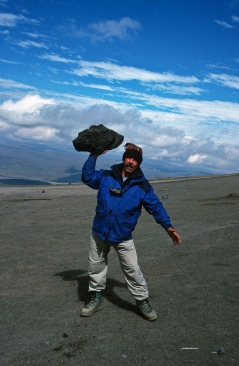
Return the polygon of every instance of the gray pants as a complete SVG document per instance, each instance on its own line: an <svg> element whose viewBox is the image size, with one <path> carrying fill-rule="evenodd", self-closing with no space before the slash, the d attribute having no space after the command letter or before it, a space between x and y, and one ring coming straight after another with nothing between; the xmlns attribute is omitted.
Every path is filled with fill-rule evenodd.
<svg viewBox="0 0 239 366"><path fill-rule="evenodd" d="M92 233L90 240L89 255L89 291L100 291L106 288L106 278L108 266L108 254L112 245L118 256L121 267L124 274L126 283L131 294L136 300L143 300L149 297L147 286L147 284L140 269L138 264L137 255L133 240L130 240L119 243L114 243L101 240L98 236Z"/></svg>

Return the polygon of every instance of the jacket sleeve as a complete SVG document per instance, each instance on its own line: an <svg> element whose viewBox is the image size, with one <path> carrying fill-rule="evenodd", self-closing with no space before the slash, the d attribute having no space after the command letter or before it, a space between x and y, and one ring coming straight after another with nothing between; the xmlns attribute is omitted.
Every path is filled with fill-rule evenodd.
<svg viewBox="0 0 239 366"><path fill-rule="evenodd" d="M90 187L94 189L98 189L100 184L101 179L103 170L96 171L95 169L97 157L92 155L90 155L84 164L82 170L82 182Z"/></svg>
<svg viewBox="0 0 239 366"><path fill-rule="evenodd" d="M171 227L173 227L171 224L170 218L168 215L166 210L163 205L159 200L152 187L151 187L149 191L145 194L143 201L143 205L147 212L152 215L157 223L159 224L166 230Z"/></svg>

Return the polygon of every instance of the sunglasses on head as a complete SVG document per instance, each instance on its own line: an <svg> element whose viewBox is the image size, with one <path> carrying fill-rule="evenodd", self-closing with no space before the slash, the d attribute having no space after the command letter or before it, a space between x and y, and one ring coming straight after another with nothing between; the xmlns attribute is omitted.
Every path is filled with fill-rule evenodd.
<svg viewBox="0 0 239 366"><path fill-rule="evenodd" d="M129 142L124 145L125 150L132 149L136 150L140 152L142 155L142 149L138 146L132 143Z"/></svg>

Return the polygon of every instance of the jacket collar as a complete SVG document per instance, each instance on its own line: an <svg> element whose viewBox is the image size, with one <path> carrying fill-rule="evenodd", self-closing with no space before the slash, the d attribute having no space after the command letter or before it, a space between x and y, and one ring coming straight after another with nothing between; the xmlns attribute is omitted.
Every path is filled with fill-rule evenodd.
<svg viewBox="0 0 239 366"><path fill-rule="evenodd" d="M112 170L117 180L122 183L122 169L123 165L121 162L120 164L116 164L112 166L111 167ZM138 167L138 168L132 177L127 179L127 181L133 182L134 181L140 181L145 179L144 175L140 167Z"/></svg>

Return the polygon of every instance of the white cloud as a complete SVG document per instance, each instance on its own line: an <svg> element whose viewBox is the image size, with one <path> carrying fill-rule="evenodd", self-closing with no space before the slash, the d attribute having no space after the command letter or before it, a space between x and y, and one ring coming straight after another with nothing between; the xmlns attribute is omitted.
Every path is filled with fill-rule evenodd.
<svg viewBox="0 0 239 366"><path fill-rule="evenodd" d="M98 40L102 41L109 40L116 38L123 39L128 38L129 34L129 31L141 29L141 26L139 22L130 18L126 17L118 21L112 20L106 21L102 21L98 23L91 24L87 27L94 32L91 36L92 36L94 40Z"/></svg>
<svg viewBox="0 0 239 366"><path fill-rule="evenodd" d="M39 38L46 38L46 36L42 34L29 32L22 32L22 33L27 35L32 38L38 39Z"/></svg>
<svg viewBox="0 0 239 366"><path fill-rule="evenodd" d="M115 79L120 81L133 80L137 80L143 82L149 82L162 83L166 82L187 83L195 83L199 81L195 76L182 76L176 75L169 73L158 73L136 68L135 67L121 66L112 63L106 62L99 62L79 61L81 68L73 70L73 73L79 76L93 76L99 78L103 78L107 80Z"/></svg>
<svg viewBox="0 0 239 366"><path fill-rule="evenodd" d="M17 45L24 48L34 47L39 48L43 48L47 49L48 48L44 43L40 42L31 41L27 40L29 41L21 41L17 42Z"/></svg>
<svg viewBox="0 0 239 366"><path fill-rule="evenodd" d="M195 137L191 136L188 136L186 135L184 136L182 141L184 142L182 143L189 144L194 141L196 141Z"/></svg>
<svg viewBox="0 0 239 366"><path fill-rule="evenodd" d="M73 60L61 57L61 56L54 54L45 54L41 56L38 56L42 59L48 60L48 61L64 63L68 64L71 63L78 63L78 60Z"/></svg>
<svg viewBox="0 0 239 366"><path fill-rule="evenodd" d="M51 122L45 120L41 115L44 107L55 104L52 99L41 98L39 95L28 95L23 98L15 102L9 100L0 105L0 129L6 132L7 136L13 139L24 140L34 140L47 142L58 142L63 140L58 136L59 132L58 127L51 126Z"/></svg>
<svg viewBox="0 0 239 366"><path fill-rule="evenodd" d="M97 89L107 91L115 91L115 88L106 85L96 84L89 84L81 82L77 82L74 80L70 82L68 81L60 81L52 80L52 82L62 85L69 85L78 87L81 86L86 88Z"/></svg>
<svg viewBox="0 0 239 366"><path fill-rule="evenodd" d="M0 26L11 27L16 27L18 24L19 23L38 24L39 23L37 20L33 19L26 18L25 16L21 15L17 15L10 13L0 13Z"/></svg>
<svg viewBox="0 0 239 366"><path fill-rule="evenodd" d="M21 83L19 83L13 80L9 79L4 79L0 78L0 86L3 88L11 88L16 89L14 88L21 89L36 89L35 87L31 86Z"/></svg>
<svg viewBox="0 0 239 366"><path fill-rule="evenodd" d="M57 142L55 141L60 141L62 140L56 136L60 132L57 129L43 126L36 126L38 127L26 128L20 128L16 131L16 135L18 138L27 139L31 139L39 141L44 141L44 142L48 141L52 141Z"/></svg>
<svg viewBox="0 0 239 366"><path fill-rule="evenodd" d="M144 109L140 112L146 116L150 116L154 119L157 114L159 115L159 121L165 114L167 123L172 123L173 120L183 122L184 119L193 125L194 120L198 123L216 123L223 121L239 122L239 103L217 101L212 101L188 99L168 98L159 97L156 95L151 95L143 93L131 93L129 92L128 97L132 94L133 100L141 100L145 104L151 107L153 106L156 110Z"/></svg>
<svg viewBox="0 0 239 366"><path fill-rule="evenodd" d="M177 75L170 73L159 73L133 67L123 66L110 62L93 62L81 60L76 60L65 58L55 54L45 54L39 57L52 62L56 62L68 64L75 64L81 66L72 70L64 70L64 72L75 75L82 78L85 77L91 77L103 80L112 84L114 82L121 83L129 81L138 81L144 88L148 88L150 92L159 90L166 94L189 95L199 95L207 90L195 86L196 83L212 83L238 89L238 77L227 74L208 74L203 81L194 76L187 76ZM86 82L81 84L75 80L64 82L70 85L78 85L87 86ZM122 89L115 87L115 91L131 94L127 89ZM99 89L98 84L90 83L91 87L94 88ZM217 65L210 65L210 67L220 67ZM107 90L106 85L103 89Z"/></svg>
<svg viewBox="0 0 239 366"><path fill-rule="evenodd" d="M230 29L235 27L233 26L228 23L224 21L214 20L216 23L220 25L224 28L227 28Z"/></svg>
<svg viewBox="0 0 239 366"><path fill-rule="evenodd" d="M9 124L1 120L0 121L0 130L2 130L2 132L7 131L9 128Z"/></svg>
<svg viewBox="0 0 239 366"><path fill-rule="evenodd" d="M171 94L184 95L200 95L204 90L198 87L193 86L189 86L174 84L163 84L157 83L159 84L146 84L144 85L148 88L151 88L151 90L159 90L165 93Z"/></svg>
<svg viewBox="0 0 239 366"><path fill-rule="evenodd" d="M12 64L18 64L18 62L16 61L11 61L3 59L0 59L1 62Z"/></svg>
<svg viewBox="0 0 239 366"><path fill-rule="evenodd" d="M114 81L120 82L131 81L138 81L149 88L175 94L187 95L191 94L198 95L204 90L202 89L191 85L201 81L194 76L183 76L170 73L159 73L148 71L148 70L114 64L110 62L94 62L64 58L55 54L45 54L39 57L49 61L70 64L76 64L81 67L67 72L76 75L79 77L92 77L105 80L111 83ZM99 84L91 84L90 88L95 85L95 89L99 89ZM73 85L77 85L77 82L71 82L67 81L66 83ZM110 88L106 86L102 87L102 89L109 90ZM87 86L89 85L81 83L82 86Z"/></svg>
<svg viewBox="0 0 239 366"><path fill-rule="evenodd" d="M227 74L220 74L210 73L202 80L201 80L194 76L184 76L171 73L159 73L133 67L123 66L109 62L93 62L81 60L76 60L65 58L55 54L45 54L39 57L52 62L56 62L68 64L75 64L81 66L72 70L65 70L63 71L81 77L91 77L104 80L112 84L115 80L117 82L138 81L143 87L147 87L151 92L154 90L159 90L165 93L168 93L180 95L199 95L206 90L195 86L196 83L214 83L238 89L238 83L239 77ZM67 81L72 85L77 85L77 81L71 82ZM210 65L210 67L215 67L219 68L220 66L217 65ZM98 88L97 84L90 83L93 88L94 84ZM226 67L221 66L224 70ZM87 84L80 84L83 85L87 86ZM124 93L123 89L120 90ZM117 90L120 91L119 87ZM126 88L125 91L127 93Z"/></svg>
<svg viewBox="0 0 239 366"><path fill-rule="evenodd" d="M152 145L153 146L161 148L172 146L176 144L177 144L177 137L175 136L170 136L167 134L161 133L160 136L154 137L152 136L153 138L151 143Z"/></svg>
<svg viewBox="0 0 239 366"><path fill-rule="evenodd" d="M229 87L235 89L239 89L239 77L231 75L225 74L209 74L206 81L211 81L215 82L220 85Z"/></svg>
<svg viewBox="0 0 239 366"><path fill-rule="evenodd" d="M232 21L237 22L235 23L239 23L239 17L235 16L232 16Z"/></svg>
<svg viewBox="0 0 239 366"><path fill-rule="evenodd" d="M96 89L110 91L114 91L114 88L106 85L96 84L89 84L81 82L77 82L73 81L75 82L71 85L79 86L83 86L83 87Z"/></svg>
<svg viewBox="0 0 239 366"><path fill-rule="evenodd" d="M218 64L207 64L206 66L207 68L222 69L230 70L230 67L224 65Z"/></svg>
<svg viewBox="0 0 239 366"><path fill-rule="evenodd" d="M92 39L92 41L112 41L117 38L122 40L130 37L130 33L141 29L141 24L137 21L128 17L125 17L119 20L112 20L102 21L95 23L89 24L87 28L78 29L72 24L72 29L75 35L79 37L88 37Z"/></svg>
<svg viewBox="0 0 239 366"><path fill-rule="evenodd" d="M196 154L194 155L190 155L188 159L187 158L187 162L191 164L198 163L202 163L205 158L206 160L207 155Z"/></svg>
<svg viewBox="0 0 239 366"><path fill-rule="evenodd" d="M76 82L75 80L68 82L70 81L64 81L50 80L53 82L57 84L64 85L68 85L77 87L81 86L87 88L93 89L97 89L107 91L114 92L116 89L112 87L106 85L96 84L89 84L81 82ZM58 70L52 70L52 72L57 73L58 73Z"/></svg>
<svg viewBox="0 0 239 366"><path fill-rule="evenodd" d="M54 104L54 101L51 99L42 98L38 95L26 95L25 97L15 102L11 100L6 101L1 105L0 106L0 110L3 111L13 112L16 114L28 113L27 114L35 113L41 108L45 105Z"/></svg>

